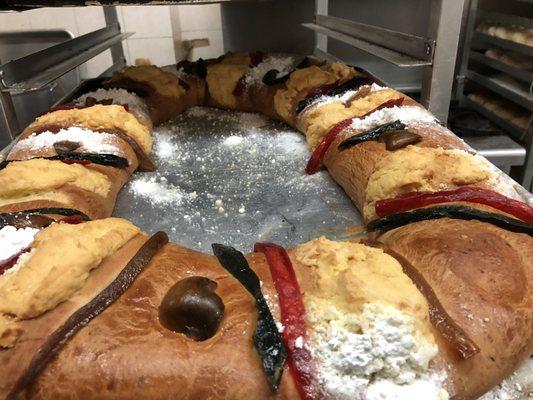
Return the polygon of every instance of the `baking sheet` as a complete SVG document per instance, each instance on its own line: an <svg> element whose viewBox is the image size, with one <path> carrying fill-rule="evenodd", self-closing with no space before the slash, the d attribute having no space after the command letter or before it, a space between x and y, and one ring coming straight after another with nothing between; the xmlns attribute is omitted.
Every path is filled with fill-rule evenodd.
<svg viewBox="0 0 533 400"><path fill-rule="evenodd" d="M171 240L201 251L211 252L211 243L218 242L229 244L244 251L250 251L256 241L271 241L289 248L319 235L335 236L343 232L345 227L359 225L363 222L351 201L325 170L311 176L304 173L309 154L304 137L284 124L273 121L259 114L224 111L210 108L194 107L172 121L155 129L152 157L158 169L152 173L136 173L119 194L114 215L128 219L148 232L163 230L167 232Z"/></svg>

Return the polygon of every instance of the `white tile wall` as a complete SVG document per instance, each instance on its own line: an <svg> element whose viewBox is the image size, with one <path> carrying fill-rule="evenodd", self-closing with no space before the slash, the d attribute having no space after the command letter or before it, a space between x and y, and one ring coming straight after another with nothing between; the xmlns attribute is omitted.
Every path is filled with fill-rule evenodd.
<svg viewBox="0 0 533 400"><path fill-rule="evenodd" d="M210 42L209 46L194 48L189 56L192 61L198 58L210 58L217 57L224 52L222 29L220 4L210 4L208 5L186 5L174 6L170 8L172 23L175 37L179 35L182 40L187 40L207 38ZM181 59L182 54L176 54Z"/></svg>
<svg viewBox="0 0 533 400"><path fill-rule="evenodd" d="M192 49L191 59L216 57L224 52L220 8L219 4L205 5L159 6L127 6L117 7L118 19L124 32L136 32L123 43L124 52L128 63L134 64L136 58L147 58L153 63L159 65L174 63L184 55L179 53L181 40L209 38L209 46ZM0 13L0 31L42 29L65 29L77 36L88 33L105 26L105 20L102 7L48 8L31 10L20 13L12 12ZM97 76L112 64L109 50L107 52L85 63L80 69L82 76L87 77Z"/></svg>
<svg viewBox="0 0 533 400"><path fill-rule="evenodd" d="M188 31L222 30L221 17L220 4L209 4L207 5L181 5L176 7L179 13L181 25L181 31L185 32Z"/></svg>
<svg viewBox="0 0 533 400"><path fill-rule="evenodd" d="M129 39L127 42L128 51L126 57L128 64L135 64L135 60L138 58L146 58L156 65L166 65L175 63L175 57L174 46L172 37L159 37L157 38L151 38Z"/></svg>
<svg viewBox="0 0 533 400"><path fill-rule="evenodd" d="M27 13L19 12L0 12L0 31L10 31L27 30L31 29L31 23Z"/></svg>
<svg viewBox="0 0 533 400"><path fill-rule="evenodd" d="M42 8L40 9L36 9L25 11L30 19L32 29L64 29L77 36L79 35L78 27L74 10L74 8L56 8L52 9Z"/></svg>
<svg viewBox="0 0 533 400"><path fill-rule="evenodd" d="M169 6L123 6L117 8L118 13L122 19L123 25L122 29L126 32L136 32L132 38L136 39L141 38L151 38L172 37L173 34L169 10Z"/></svg>

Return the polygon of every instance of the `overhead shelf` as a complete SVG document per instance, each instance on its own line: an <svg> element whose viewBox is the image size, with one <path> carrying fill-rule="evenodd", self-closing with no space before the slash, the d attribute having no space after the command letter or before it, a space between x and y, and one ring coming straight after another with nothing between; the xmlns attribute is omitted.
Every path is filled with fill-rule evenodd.
<svg viewBox="0 0 533 400"><path fill-rule="evenodd" d="M41 88L100 53L119 43L132 34L121 33L119 24L113 24L106 27L79 37L66 41L29 55L9 62L0 66L0 90L12 93L37 90Z"/></svg>
<svg viewBox="0 0 533 400"><path fill-rule="evenodd" d="M487 56L479 52L473 51L470 54L470 59L484 65L508 74L509 75L526 82L530 84L533 80L533 72L518 68L508 64L502 62L498 60Z"/></svg>
<svg viewBox="0 0 533 400"><path fill-rule="evenodd" d="M168 5L191 4L200 4L223 3L236 0L94 0L90 1L82 0L7 0L0 0L0 10L23 10L46 7L89 6L109 6L132 5ZM246 1L251 2L264 1L266 0L237 0L239 1Z"/></svg>
<svg viewBox="0 0 533 400"><path fill-rule="evenodd" d="M499 47L503 49L510 50L523 54L527 55L531 55L533 51L533 47L512 41L500 38L483 33L479 32L474 32L473 39L477 44L482 44L495 46Z"/></svg>
<svg viewBox="0 0 533 400"><path fill-rule="evenodd" d="M303 26L316 32L350 45L372 54L396 65L402 67L409 67L428 66L432 64L435 41L422 37L382 28L376 26L359 23L341 18L323 15L316 15L314 23L304 23Z"/></svg>
<svg viewBox="0 0 533 400"><path fill-rule="evenodd" d="M467 78L476 83L527 109L533 112L533 98L526 90L519 90L504 84L495 78L484 76L476 72L469 70L467 73Z"/></svg>

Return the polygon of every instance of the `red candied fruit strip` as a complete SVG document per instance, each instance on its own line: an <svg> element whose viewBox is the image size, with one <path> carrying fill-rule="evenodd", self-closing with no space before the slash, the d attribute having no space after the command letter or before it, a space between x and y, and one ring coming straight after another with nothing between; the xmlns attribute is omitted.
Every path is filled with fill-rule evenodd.
<svg viewBox="0 0 533 400"><path fill-rule="evenodd" d="M533 223L533 208L526 204L517 200L509 198L503 195L488 189L475 187L466 186L453 190L434 192L411 192L392 199L380 200L375 203L375 209L376 213L380 218L394 213L407 211L433 204L461 201L483 204L494 208L518 218L528 223Z"/></svg>
<svg viewBox="0 0 533 400"><path fill-rule="evenodd" d="M31 250L31 246L28 246L1 263L0 264L0 276L4 274L4 273L15 265L21 255ZM68 216L60 219L56 222L60 222L70 224L78 224L86 221L79 215L74 215L72 216Z"/></svg>
<svg viewBox="0 0 533 400"><path fill-rule="evenodd" d="M313 174L319 171L321 165L323 161L325 155L331 144L337 136L339 134L352 124L352 119L350 118L339 122L331 128L320 143L315 149L310 158L306 167L305 172L308 174Z"/></svg>
<svg viewBox="0 0 533 400"><path fill-rule="evenodd" d="M330 92L335 88L337 87L337 86L336 82L335 84L327 84L319 86L309 91L307 95L304 100L313 97L320 95L324 95Z"/></svg>
<svg viewBox="0 0 533 400"><path fill-rule="evenodd" d="M238 81L232 93L235 96L239 96L243 94L246 85L245 84L245 76L242 76Z"/></svg>
<svg viewBox="0 0 533 400"><path fill-rule="evenodd" d="M296 387L302 399L311 400L315 398L317 391L313 376L314 369L311 352L305 342L307 338L307 333L305 315L305 309L299 285L290 259L285 249L277 245L269 243L255 243L253 252L260 252L264 254L267 260L278 296L282 323L284 327L282 338L288 355L287 362ZM302 346L296 344L297 338L303 338Z"/></svg>
<svg viewBox="0 0 533 400"><path fill-rule="evenodd" d="M56 222L71 224L79 224L87 221L85 220L84 220L82 216L78 215L74 215L70 216L67 216L60 219Z"/></svg>
<svg viewBox="0 0 533 400"><path fill-rule="evenodd" d="M21 255L29 251L30 251L31 247L26 247L6 260L1 263L0 264L0 276L4 274L4 273L15 265Z"/></svg>
<svg viewBox="0 0 533 400"><path fill-rule="evenodd" d="M320 144L316 147L311 156L306 167L305 172L308 174L313 174L319 171L326 153L336 137L349 126L354 118L350 118L342 121L333 126L324 137ZM400 106L403 102L404 98L402 96L401 98L389 100L385 102L363 115L356 118L360 119L364 118L376 111L386 108L391 108L395 106Z"/></svg>

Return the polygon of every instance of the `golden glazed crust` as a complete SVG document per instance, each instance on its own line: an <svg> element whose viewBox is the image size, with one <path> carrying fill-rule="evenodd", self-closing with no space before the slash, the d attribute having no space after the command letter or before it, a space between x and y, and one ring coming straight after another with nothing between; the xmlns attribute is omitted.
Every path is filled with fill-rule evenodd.
<svg viewBox="0 0 533 400"><path fill-rule="evenodd" d="M106 86L111 87L118 87L138 92L138 94L148 105L150 116L154 124L159 124L168 120L174 117L186 109L193 106L206 104L206 82L202 79L196 76L184 74L177 71L172 71L163 70L155 66L135 66L133 67L128 67L122 71L115 72L110 80L106 82Z"/></svg>
<svg viewBox="0 0 533 400"><path fill-rule="evenodd" d="M480 348L480 353L467 360L459 360L457 354L436 335L440 350L436 364L446 369L450 383L448 391L457 400L476 399L511 373L533 350L533 251L533 238L523 234L512 233L489 224L475 221L441 219L410 224L383 235L379 240L404 257L421 272L434 291L448 313Z"/></svg>
<svg viewBox="0 0 533 400"><path fill-rule="evenodd" d="M256 312L252 299L242 286L221 267L212 256L192 251L170 243L164 247L123 296L75 336L48 366L31 391L32 398L41 399L68 396L72 398L165 398L177 396L184 399L223 398L299 398L294 389L289 372L285 372L282 385L277 396L271 396L251 337L255 324ZM438 220L412 224L382 236L379 240L407 259L428 281L447 311L481 349L481 353L462 361L432 326L432 333L440 352L432 362L433 367L447 371L447 389L455 400L473 400L509 374L532 349L531 332L533 322L531 291L533 250L532 239L525 235L515 234L478 222ZM213 338L198 343L163 328L158 321L157 309L165 293L173 284L187 276L205 276L217 282L217 292L227 308L220 328ZM274 315L278 316L277 296L263 254L253 254L246 257L263 283L262 290L268 297ZM297 250L288 250L303 294L312 293L317 289L317 277L311 268L304 266ZM18 353L27 350L26 340L1 355L11 361ZM124 265L134 252L120 252L113 265ZM406 311L415 315L421 310L411 304L403 306ZM40 318L50 323L46 313L31 323L38 324ZM411 289L406 289L404 296L409 299ZM392 285L391 290L404 290Z"/></svg>
<svg viewBox="0 0 533 400"><path fill-rule="evenodd" d="M140 248L147 238L146 234L138 234L115 253L106 258L99 266L90 273L84 286L70 298L51 310L35 318L19 321L12 327L22 334L15 346L11 349L0 351L0 361L4 367L0 371L0 398L5 398L18 378L24 371L39 348L52 333L72 314L87 303L105 288L118 274L124 268L124 262Z"/></svg>
<svg viewBox="0 0 533 400"><path fill-rule="evenodd" d="M252 337L257 315L253 299L245 289L221 267L213 256L195 252L174 244L168 244L159 252L124 295L75 336L49 365L39 379L30 394L33 399L49 399L67 396L74 399L120 399L143 398L158 399L173 398L201 400L208 398L227 399L299 399L287 369L284 374L278 394L274 396L269 390L259 357L253 346ZM197 343L183 335L165 329L158 321L158 306L171 285L188 276L203 276L218 282L216 292L224 301L225 311L220 328L213 338ZM275 300L275 293L264 257L251 254L248 258L263 282L262 291ZM121 254L118 263L123 266L132 254ZM273 312L278 313L276 301L272 300ZM16 345L12 353L19 351Z"/></svg>

